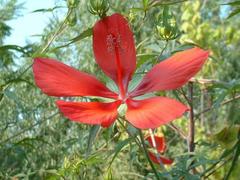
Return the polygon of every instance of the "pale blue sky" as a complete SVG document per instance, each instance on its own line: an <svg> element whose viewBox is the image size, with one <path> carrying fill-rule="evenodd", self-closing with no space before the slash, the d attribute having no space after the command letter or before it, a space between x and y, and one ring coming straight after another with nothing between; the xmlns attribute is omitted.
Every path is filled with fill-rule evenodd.
<svg viewBox="0 0 240 180"><path fill-rule="evenodd" d="M3 44L14 44L18 45L23 46L27 44L26 41L35 42L39 40L39 37L35 37L32 35L38 35L42 34L44 28L47 24L49 22L49 18L52 16L51 12L49 13L41 13L43 12L36 13L32 13L32 11L39 9L44 9L51 8L55 6L56 6L55 1L56 0L18 0L19 3L24 3L24 8L21 12L22 16L8 22L7 23L11 28L12 26L11 36L5 39L5 43Z"/></svg>
<svg viewBox="0 0 240 180"><path fill-rule="evenodd" d="M24 3L24 8L21 12L22 16L15 19L11 21L7 22L10 27L12 27L11 36L5 39L4 44L13 44L21 46L23 46L27 44L26 42L35 42L39 40L39 37L33 35L41 35L43 32L44 27L48 24L50 16L51 17L52 17L52 13L41 13L43 12L36 13L32 13L32 11L39 9L45 9L52 8L56 6L56 2L60 3L64 3L64 1L48 0L18 0L19 3ZM225 17L226 15L227 6L221 6L222 10L222 16ZM60 13L64 11L64 9L63 8L59 14L58 12L58 16L64 16L64 13Z"/></svg>

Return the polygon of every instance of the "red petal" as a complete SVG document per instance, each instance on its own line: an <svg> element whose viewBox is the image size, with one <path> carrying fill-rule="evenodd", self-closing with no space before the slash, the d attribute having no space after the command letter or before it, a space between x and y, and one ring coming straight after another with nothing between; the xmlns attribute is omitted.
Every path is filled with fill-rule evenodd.
<svg viewBox="0 0 240 180"><path fill-rule="evenodd" d="M118 14L113 14L102 19L98 21L95 25L93 29L93 48L96 61L105 73L114 80L119 87L120 91L126 91L128 84L135 69L136 65L136 56L134 40L133 35L130 29L127 21L122 15Z"/></svg>
<svg viewBox="0 0 240 180"><path fill-rule="evenodd" d="M132 97L138 96L149 92L160 90L170 90L178 88L185 84L185 83L199 71L203 65L206 59L208 58L209 52L196 47L185 51L176 53L176 54L153 67L144 77L142 81L131 94Z"/></svg>
<svg viewBox="0 0 240 180"><path fill-rule="evenodd" d="M161 156L160 157L161 163L158 159L157 156L153 153L150 152L148 153L151 160L152 161L157 164L164 163L162 164L170 165L174 162L172 161L174 160L166 158Z"/></svg>
<svg viewBox="0 0 240 180"><path fill-rule="evenodd" d="M58 107L63 114L65 116L71 120L73 121L94 125L100 125L104 127L108 127L114 122L116 118L118 113L117 110L118 106L122 103L119 101L112 102L110 103L90 102L68 102L60 100L59 101L55 101Z"/></svg>
<svg viewBox="0 0 240 180"><path fill-rule="evenodd" d="M93 76L86 73L81 72L56 60L43 58L35 58L33 66L33 72L36 84L42 91L48 95L53 96L100 96L110 98L116 98L117 96L115 93L106 88L104 84L99 81Z"/></svg>
<svg viewBox="0 0 240 180"><path fill-rule="evenodd" d="M168 98L164 97L154 97L149 99L141 100L136 100L128 99L127 102L128 110L127 108L126 118L128 121L136 127L141 129L156 128L160 126L168 123L173 120L182 116L184 112L186 112L188 109L185 105L173 99Z"/></svg>
<svg viewBox="0 0 240 180"><path fill-rule="evenodd" d="M164 137L154 136L154 137L156 144L156 148L158 152L163 153L164 152L166 148L165 139ZM148 136L146 139L152 147L154 147L153 142L151 136Z"/></svg>

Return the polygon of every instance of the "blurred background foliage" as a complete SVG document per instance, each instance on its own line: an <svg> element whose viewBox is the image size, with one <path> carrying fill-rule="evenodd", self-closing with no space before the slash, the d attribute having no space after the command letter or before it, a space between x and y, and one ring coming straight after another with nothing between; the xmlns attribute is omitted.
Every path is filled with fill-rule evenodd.
<svg viewBox="0 0 240 180"><path fill-rule="evenodd" d="M108 129L103 129L98 126L90 126L71 122L59 114L54 102L56 98L46 96L35 86L31 69L32 59L37 56L54 58L83 71L94 74L111 88L114 88L111 82L101 71L94 60L92 50L91 28L99 17L93 14L109 15L115 12L120 12L128 19L134 33L137 52L137 71L130 85L133 89L139 81L144 73L154 65L176 52L195 46L199 46L210 51L210 57L202 70L191 82L193 86L193 103L196 125L196 142L194 155L189 157L186 140L188 131L188 114L170 125L160 127L154 132L159 135L164 134L168 142L167 156L174 159L174 164L167 167L167 172L163 172L161 168L156 165L162 178L170 176L174 179L239 179L240 171L240 138L239 134L240 114L240 61L240 27L239 14L240 1L188 0L148 0L114 1L104 2L104 11L98 7L93 7L93 3L98 3L102 0L93 0L89 1L81 0L56 1L56 6L49 9L34 9L32 13L48 13L53 14L46 26L39 42L29 43L23 47L16 44L4 44L5 38L11 35L11 28L6 22L20 16L25 4L21 4L16 0L0 0L0 7L0 168L0 179L47 179L51 180L60 179L154 179L153 173L143 154L133 140L118 122ZM157 92L158 95L166 95L171 96L187 104L188 85L180 89L168 92ZM136 129L128 124L128 131L135 137ZM65 18L60 18L55 11L61 11L65 8ZM92 100L89 98L79 98L76 100L87 101Z"/></svg>

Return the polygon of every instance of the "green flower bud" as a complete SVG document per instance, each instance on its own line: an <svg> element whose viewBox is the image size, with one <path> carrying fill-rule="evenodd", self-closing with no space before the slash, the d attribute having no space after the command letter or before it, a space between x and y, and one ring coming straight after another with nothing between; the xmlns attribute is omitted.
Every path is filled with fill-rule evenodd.
<svg viewBox="0 0 240 180"><path fill-rule="evenodd" d="M70 26L74 26L77 22L77 15L75 10L72 10L72 11L67 20L67 24Z"/></svg>
<svg viewBox="0 0 240 180"><path fill-rule="evenodd" d="M67 0L67 4L68 8L76 8L79 3L79 0Z"/></svg>
<svg viewBox="0 0 240 180"><path fill-rule="evenodd" d="M97 15L102 18L102 17L106 16L106 14L109 9L109 4L108 0L91 0L89 1L88 10L89 12L94 15Z"/></svg>
<svg viewBox="0 0 240 180"><path fill-rule="evenodd" d="M176 19L172 12L171 13L169 9L166 5L166 7L164 7L163 13L159 16L158 21L156 24L156 30L157 38L159 38L163 40L172 40L178 38L180 34L180 30L178 28L177 24Z"/></svg>

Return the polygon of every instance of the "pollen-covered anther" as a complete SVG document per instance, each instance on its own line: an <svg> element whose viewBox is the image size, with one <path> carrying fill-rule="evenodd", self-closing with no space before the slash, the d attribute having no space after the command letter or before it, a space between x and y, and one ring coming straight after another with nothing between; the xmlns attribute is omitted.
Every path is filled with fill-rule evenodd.
<svg viewBox="0 0 240 180"><path fill-rule="evenodd" d="M122 52L123 49L121 43L121 37L119 33L117 36L112 35L114 34L110 34L108 35L107 35L106 39L107 47L107 51L111 53L112 53L117 50L116 49L116 48Z"/></svg>

